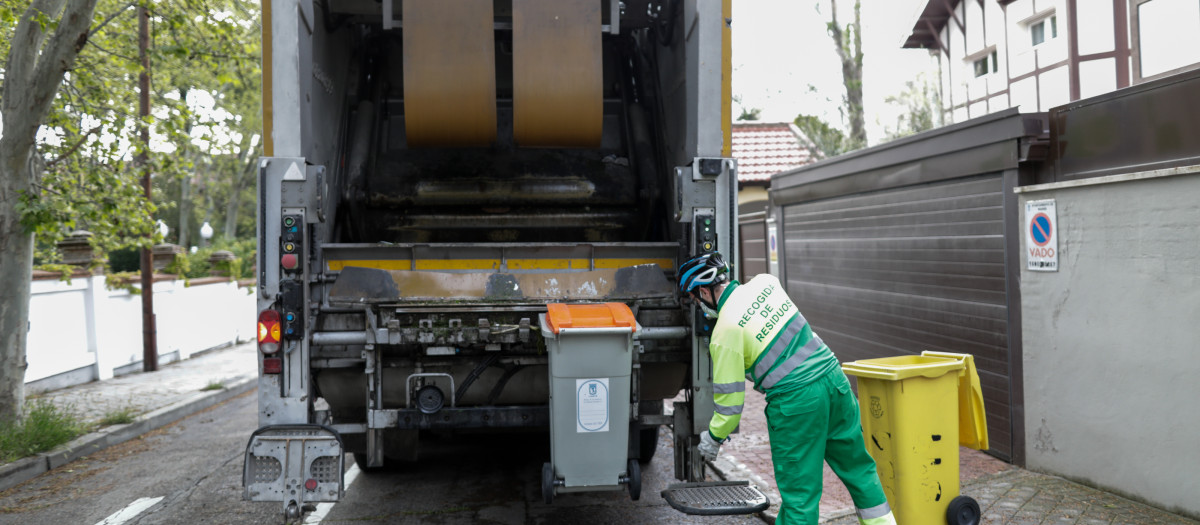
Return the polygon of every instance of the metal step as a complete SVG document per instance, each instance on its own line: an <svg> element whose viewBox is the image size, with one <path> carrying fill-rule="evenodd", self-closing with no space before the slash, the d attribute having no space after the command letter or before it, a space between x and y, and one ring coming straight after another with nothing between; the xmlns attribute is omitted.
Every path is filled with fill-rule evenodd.
<svg viewBox="0 0 1200 525"><path fill-rule="evenodd" d="M690 515L737 515L761 512L769 507L767 497L756 487L750 485L748 481L728 481L724 482L703 482L672 484L660 494L675 509Z"/></svg>

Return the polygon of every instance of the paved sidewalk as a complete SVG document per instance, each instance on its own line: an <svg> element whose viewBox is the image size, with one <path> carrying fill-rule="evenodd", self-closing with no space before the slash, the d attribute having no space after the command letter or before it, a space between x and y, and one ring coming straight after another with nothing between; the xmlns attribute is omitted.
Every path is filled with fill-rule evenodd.
<svg viewBox="0 0 1200 525"><path fill-rule="evenodd" d="M36 397L49 400L59 407L76 415L87 424L95 424L107 415L123 412L135 416L134 422L100 428L52 451L0 466L0 490L6 489L73 460L136 437L253 389L257 383L257 351L254 342L205 352L186 360L162 366L157 372L131 374L103 381L96 381L42 394Z"/></svg>
<svg viewBox="0 0 1200 525"><path fill-rule="evenodd" d="M1081 485L1058 477L1040 474L1021 469L981 452L960 447L960 473L961 493L977 500L982 510L982 525L1200 525L1198 521L1179 516L1108 493ZM774 523L779 504L764 410L766 397L752 390L752 384L747 381L747 394L739 432L725 445L713 466L718 477L750 481L762 488L771 500L772 506L762 516L767 523ZM823 496L820 505L820 523L827 525L857 525L853 502L841 482L826 464Z"/></svg>

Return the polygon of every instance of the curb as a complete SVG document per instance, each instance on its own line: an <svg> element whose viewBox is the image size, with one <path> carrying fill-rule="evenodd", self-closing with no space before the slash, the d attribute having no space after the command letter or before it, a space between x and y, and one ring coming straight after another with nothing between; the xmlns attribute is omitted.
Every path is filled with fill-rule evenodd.
<svg viewBox="0 0 1200 525"><path fill-rule="evenodd" d="M21 459L0 467L0 492L8 489L75 460L132 439L243 394L252 390L257 386L257 377L247 377L220 391L200 392L186 399L141 415L132 423L107 427L84 435L51 451Z"/></svg>

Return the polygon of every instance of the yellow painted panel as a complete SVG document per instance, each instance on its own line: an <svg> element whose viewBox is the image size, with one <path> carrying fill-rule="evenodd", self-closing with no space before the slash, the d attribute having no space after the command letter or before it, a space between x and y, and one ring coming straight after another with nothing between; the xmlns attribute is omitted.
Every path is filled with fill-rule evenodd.
<svg viewBox="0 0 1200 525"><path fill-rule="evenodd" d="M415 270L494 270L500 267L500 259L449 259L447 260L420 260L416 261Z"/></svg>
<svg viewBox="0 0 1200 525"><path fill-rule="evenodd" d="M595 269L608 269L621 268L647 264L655 264L666 270L675 270L672 259L646 259L624 258L613 258L611 259L597 259L595 262Z"/></svg>
<svg viewBox="0 0 1200 525"><path fill-rule="evenodd" d="M507 264L508 268L512 270L553 270L576 269L589 269L589 259L508 259Z"/></svg>
<svg viewBox="0 0 1200 525"><path fill-rule="evenodd" d="M349 266L357 267L388 270L411 270L412 266L411 261L405 260L330 260L326 262L329 271L340 271Z"/></svg>

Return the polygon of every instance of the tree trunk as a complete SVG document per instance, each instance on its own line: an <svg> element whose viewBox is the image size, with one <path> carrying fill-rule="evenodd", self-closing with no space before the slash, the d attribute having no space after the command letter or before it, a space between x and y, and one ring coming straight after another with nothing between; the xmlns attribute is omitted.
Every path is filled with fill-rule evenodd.
<svg viewBox="0 0 1200 525"><path fill-rule="evenodd" d="M863 111L862 72L863 56L861 38L860 0L854 0L854 22L843 31L837 18L837 0L830 0L831 10L831 20L828 31L835 42L835 48L842 65L843 82L846 90L844 102L850 126L851 150L867 146Z"/></svg>
<svg viewBox="0 0 1200 525"><path fill-rule="evenodd" d="M191 206L190 200L191 198L191 174L184 176L181 180L181 193L179 203L179 221L177 229L177 241L179 245L183 247L185 251L190 249L189 240L190 227L189 224L189 217Z"/></svg>
<svg viewBox="0 0 1200 525"><path fill-rule="evenodd" d="M0 241L0 281L0 332L0 424L19 419L24 402L24 379L27 366L25 349L28 335L28 320L33 248L33 235L25 232L15 205L21 192L29 190L32 177L28 160L29 148L23 157L18 157L10 147L12 142L7 136L0 140Z"/></svg>
<svg viewBox="0 0 1200 525"><path fill-rule="evenodd" d="M36 133L49 112L66 70L72 66L79 51L87 42L88 30L97 0L33 0L20 18L10 40L9 54L6 58L4 92L0 107L4 124L3 135L0 139L0 255L0 332L0 421L10 421L21 417L24 403L24 385L33 245L32 234L26 232L17 207L21 194L32 190L37 174L33 165ZM40 13L53 19L61 13L61 17L48 40L45 31L49 26L33 14Z"/></svg>

